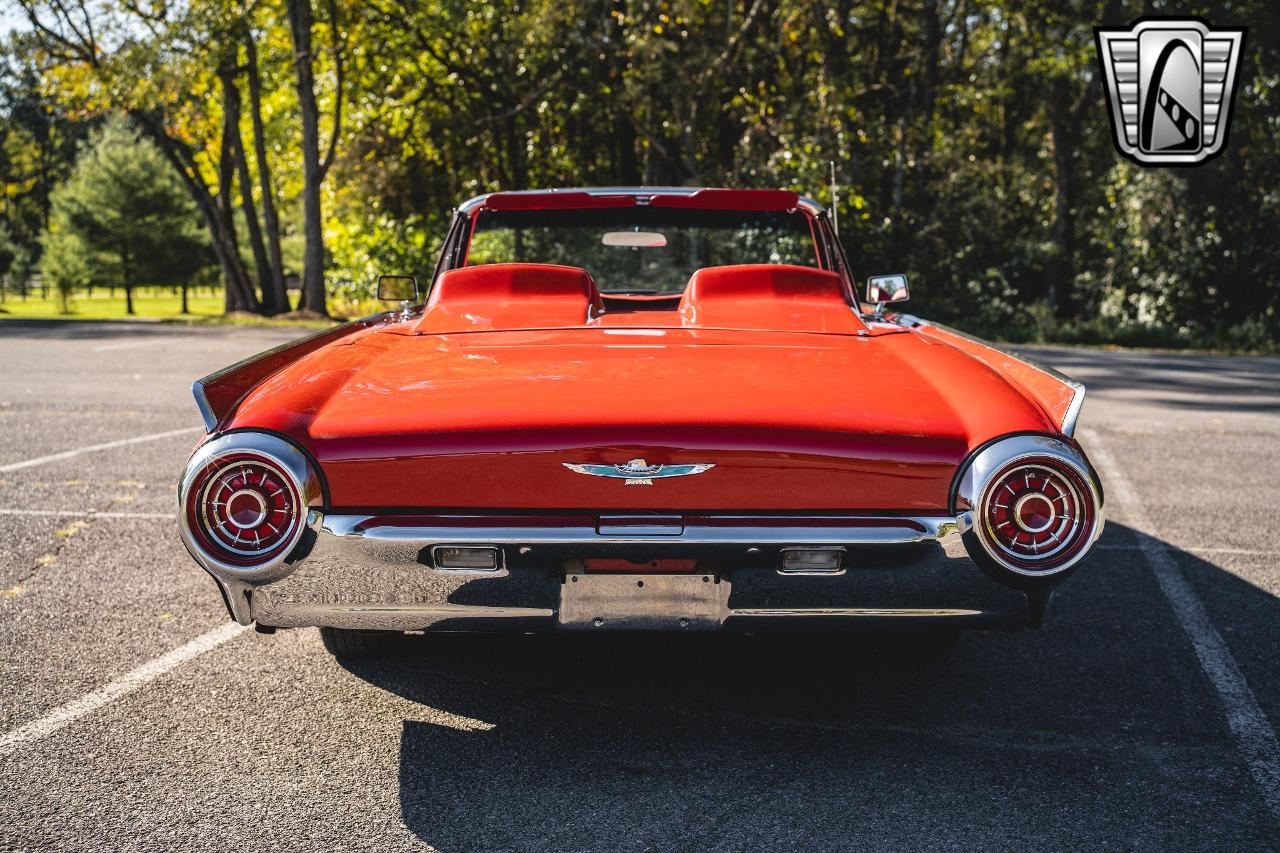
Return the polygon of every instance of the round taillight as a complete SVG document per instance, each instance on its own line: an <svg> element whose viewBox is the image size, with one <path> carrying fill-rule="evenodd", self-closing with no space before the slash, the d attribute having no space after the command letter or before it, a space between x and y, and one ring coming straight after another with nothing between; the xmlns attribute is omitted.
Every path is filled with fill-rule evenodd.
<svg viewBox="0 0 1280 853"><path fill-rule="evenodd" d="M1070 563L1092 540L1095 529L1095 507L1091 489L1076 470L1053 459L1017 460L991 477L980 501L979 522L983 536L993 556L1010 567L1028 574L1050 573Z"/></svg>
<svg viewBox="0 0 1280 853"><path fill-rule="evenodd" d="M293 545L305 514L304 502L293 480L275 460L250 452L236 452L212 458L196 475L187 494L187 522L199 545L221 561L235 566L252 567L272 561Z"/></svg>

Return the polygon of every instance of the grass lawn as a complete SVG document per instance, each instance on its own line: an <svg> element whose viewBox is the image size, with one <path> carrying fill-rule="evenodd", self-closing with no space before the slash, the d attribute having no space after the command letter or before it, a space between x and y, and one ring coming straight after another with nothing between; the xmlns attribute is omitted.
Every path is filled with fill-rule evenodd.
<svg viewBox="0 0 1280 853"><path fill-rule="evenodd" d="M188 294L189 314L181 314L181 293L165 287L138 287L133 291L134 315L127 315L123 289L117 289L114 298L107 288L95 288L91 296L85 292L79 292L71 301L68 313L62 313L55 293L51 288L47 298L41 298L39 289L33 289L25 300L11 291L5 293L0 306L0 319L46 319L91 320L130 319L199 324L212 323L230 323L238 325L278 325L322 328L331 324L327 321L277 320L242 314L225 316L222 290L205 288L192 289Z"/></svg>
<svg viewBox="0 0 1280 853"><path fill-rule="evenodd" d="M38 288L30 292L25 300L13 292L6 292L4 301L0 303L0 318L126 319L126 303L123 289L116 289L114 299L107 288L95 288L91 296L81 291L71 301L69 313L61 313L56 294L51 287L48 298L42 299ZM223 297L221 291L212 291L206 287L188 292L189 315L181 315L181 295L168 288L135 288L133 298L136 318L208 318L220 316L223 311Z"/></svg>

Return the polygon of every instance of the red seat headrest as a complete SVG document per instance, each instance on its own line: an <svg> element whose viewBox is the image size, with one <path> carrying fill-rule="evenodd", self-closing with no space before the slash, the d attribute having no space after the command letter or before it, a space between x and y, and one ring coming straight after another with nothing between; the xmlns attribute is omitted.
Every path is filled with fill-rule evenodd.
<svg viewBox="0 0 1280 853"><path fill-rule="evenodd" d="M470 266L444 272L435 283L422 318L415 328L420 332L435 333L503 329L540 328L582 325L603 303L591 275L583 268L545 264L509 263Z"/></svg>
<svg viewBox="0 0 1280 853"><path fill-rule="evenodd" d="M680 312L687 326L827 332L853 332L861 327L846 297L844 283L836 273L802 266L760 264L712 267L697 270L690 279L680 303Z"/></svg>

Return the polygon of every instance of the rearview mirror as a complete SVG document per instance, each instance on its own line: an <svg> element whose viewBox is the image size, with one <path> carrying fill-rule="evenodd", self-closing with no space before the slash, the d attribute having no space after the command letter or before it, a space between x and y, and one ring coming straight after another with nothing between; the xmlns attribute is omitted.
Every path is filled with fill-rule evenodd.
<svg viewBox="0 0 1280 853"><path fill-rule="evenodd" d="M416 277L408 275L381 275L378 280L378 298L382 300L399 302L403 301L416 302L418 298L418 287Z"/></svg>
<svg viewBox="0 0 1280 853"><path fill-rule="evenodd" d="M907 277L903 274L889 274L870 277L867 282L867 296L866 301L878 305L906 301L910 298Z"/></svg>
<svg viewBox="0 0 1280 853"><path fill-rule="evenodd" d="M656 232L630 231L610 231L602 234L602 243L606 246L641 248L661 248L667 246L667 240L664 234Z"/></svg>

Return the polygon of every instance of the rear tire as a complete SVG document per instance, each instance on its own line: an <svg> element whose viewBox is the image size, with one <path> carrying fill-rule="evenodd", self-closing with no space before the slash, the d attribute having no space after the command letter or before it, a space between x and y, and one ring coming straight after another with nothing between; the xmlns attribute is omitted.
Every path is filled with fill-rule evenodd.
<svg viewBox="0 0 1280 853"><path fill-rule="evenodd" d="M327 627L320 627L320 633L325 649L336 658L340 660L358 660L376 657L387 648L390 635L384 632L365 631Z"/></svg>

